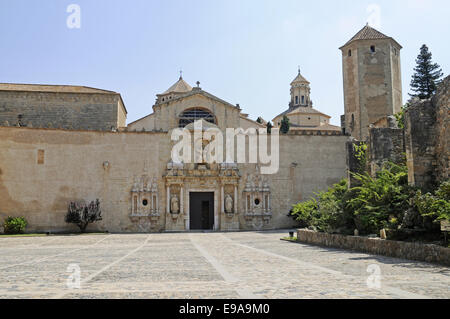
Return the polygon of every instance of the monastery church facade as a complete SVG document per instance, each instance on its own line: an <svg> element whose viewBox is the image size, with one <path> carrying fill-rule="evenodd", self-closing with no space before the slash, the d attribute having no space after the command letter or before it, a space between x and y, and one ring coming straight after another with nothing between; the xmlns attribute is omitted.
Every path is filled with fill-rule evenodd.
<svg viewBox="0 0 450 319"><path fill-rule="evenodd" d="M261 164L232 162L210 163L173 162L171 154L175 142L171 138L172 132L179 128L191 130L197 120L205 126L225 132L226 128L266 129L266 124L251 120L238 105L231 104L202 89L198 82L193 88L182 77L166 91L157 95L151 114L127 125L126 120L127 110L119 93L86 87L56 85L0 84L0 221L7 216L25 216L29 223L28 231L56 232L75 231L75 226L65 223L64 219L69 202L100 200L103 220L89 226L89 230L117 232L147 232L209 230L221 231L274 229L294 227L296 223L288 216L293 204L307 199L342 179L347 174L345 145L351 134L359 138L364 136L367 123L376 121L380 117L393 114L401 104L400 47L396 41L367 25L343 47L345 114L341 119L342 127L330 125L329 116L314 108L310 93L310 84L300 72L291 84L289 108L272 120L275 128L279 127L283 116L287 116L292 124L289 133L279 135L279 168L276 174L261 174Z"/></svg>

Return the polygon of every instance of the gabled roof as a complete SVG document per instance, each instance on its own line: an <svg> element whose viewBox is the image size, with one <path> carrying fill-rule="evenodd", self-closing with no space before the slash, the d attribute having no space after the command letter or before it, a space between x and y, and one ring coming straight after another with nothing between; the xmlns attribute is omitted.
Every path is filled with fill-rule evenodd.
<svg viewBox="0 0 450 319"><path fill-rule="evenodd" d="M192 90L192 88L188 83L184 81L182 77L180 77L178 81L174 84L167 90L161 95L163 95L171 93L184 93L188 92Z"/></svg>
<svg viewBox="0 0 450 319"><path fill-rule="evenodd" d="M294 108L291 108L276 116L273 120L281 116L289 114L295 114L299 113L306 114L318 114L326 117L331 118L330 116L315 109L311 107L298 106Z"/></svg>
<svg viewBox="0 0 450 319"><path fill-rule="evenodd" d="M182 99L199 94L211 99L219 102L237 109L237 106L236 106L217 97L201 89L196 87L190 91L176 96L170 100L163 102L158 103L157 105L162 105L168 103L172 103L175 101Z"/></svg>
<svg viewBox="0 0 450 319"><path fill-rule="evenodd" d="M401 45L396 41L392 38L380 32L374 28L366 24L362 29L349 40L346 44L341 47L342 48L357 40L367 40L386 39L390 39L394 41L401 47Z"/></svg>

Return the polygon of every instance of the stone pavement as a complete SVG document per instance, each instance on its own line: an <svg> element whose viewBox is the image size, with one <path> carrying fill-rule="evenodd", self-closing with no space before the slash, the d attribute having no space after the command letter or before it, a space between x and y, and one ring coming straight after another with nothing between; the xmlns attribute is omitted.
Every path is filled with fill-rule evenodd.
<svg viewBox="0 0 450 319"><path fill-rule="evenodd" d="M126 234L5 238L0 238L0 298L297 298L450 298L450 268L424 263L279 241L288 231L266 232L202 233ZM77 278L72 271L68 273L68 266L74 264L80 268L80 288L67 288L68 277Z"/></svg>

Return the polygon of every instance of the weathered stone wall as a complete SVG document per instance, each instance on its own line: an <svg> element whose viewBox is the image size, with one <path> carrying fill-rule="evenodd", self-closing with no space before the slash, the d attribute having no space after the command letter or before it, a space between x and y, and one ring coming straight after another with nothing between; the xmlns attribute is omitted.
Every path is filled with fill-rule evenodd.
<svg viewBox="0 0 450 319"><path fill-rule="evenodd" d="M155 232L165 230L185 230L188 202L187 194L191 190L215 191L215 202L220 200L220 185L206 177L191 180L185 184L184 213L174 221L167 210L166 184L164 177L170 157L172 145L169 134L153 132L142 133L134 132L95 132L29 128L0 128L0 224L6 216L25 216L29 222L28 231L76 231L77 228L63 222L69 201L100 199L104 219L95 225L89 226L89 230L107 230L113 232ZM238 190L238 209L236 221L238 229L270 229L291 227L296 223L287 215L293 204L307 199L316 192L325 189L345 176L345 143L348 137L337 135L319 135L303 135L291 134L280 136L280 168L277 174L267 176L271 194L272 218L268 224L248 223L243 216L245 204L242 194L244 190L247 174L257 174L256 164L239 164L240 178ZM144 219L130 217L132 209L132 191L136 179L144 175L156 179L160 216ZM227 226L227 218L221 214L219 230L235 229L236 225Z"/></svg>
<svg viewBox="0 0 450 319"><path fill-rule="evenodd" d="M436 245L404 242L354 236L350 236L322 233L301 229L297 231L297 241L304 243L328 247L347 249L353 250L361 252L386 256L405 259L422 261L442 264L450 267L450 249Z"/></svg>
<svg viewBox="0 0 450 319"><path fill-rule="evenodd" d="M408 175L409 183L426 189L431 188L435 185L436 178L435 174L436 168L435 145L436 139L436 113L431 100L422 100L410 105L405 113L405 140L407 157Z"/></svg>
<svg viewBox="0 0 450 319"><path fill-rule="evenodd" d="M416 100L410 105L405 113L405 136L408 170L410 183L422 188L427 189L433 188L442 181L447 180L449 176L450 144L450 131L448 127L450 113L449 110L449 94L450 77L447 77L440 86L437 93L433 98L426 100Z"/></svg>
<svg viewBox="0 0 450 319"><path fill-rule="evenodd" d="M0 126L25 126L37 128L59 128L73 130L89 130L110 131L125 126L126 118L126 113L121 104L120 94L48 92L26 91L0 91Z"/></svg>
<svg viewBox="0 0 450 319"><path fill-rule="evenodd" d="M433 99L434 104L436 107L436 114L437 118L436 127L436 135L437 135L435 151L436 152L437 168L436 174L439 182L448 180L450 177L450 75L442 83L439 87L437 93Z"/></svg>
<svg viewBox="0 0 450 319"><path fill-rule="evenodd" d="M370 174L374 177L376 172L380 170L386 162L390 161L396 163L400 163L404 162L405 153L404 136L404 130L396 128L370 128L369 133L368 158L368 162Z"/></svg>

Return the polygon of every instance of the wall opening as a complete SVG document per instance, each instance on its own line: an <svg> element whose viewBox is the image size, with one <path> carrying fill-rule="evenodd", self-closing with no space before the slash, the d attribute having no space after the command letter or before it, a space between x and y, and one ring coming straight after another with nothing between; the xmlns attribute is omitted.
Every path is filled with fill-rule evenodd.
<svg viewBox="0 0 450 319"><path fill-rule="evenodd" d="M42 150L38 150L37 159L37 164L39 165L43 165L45 160L45 151L41 149Z"/></svg>

